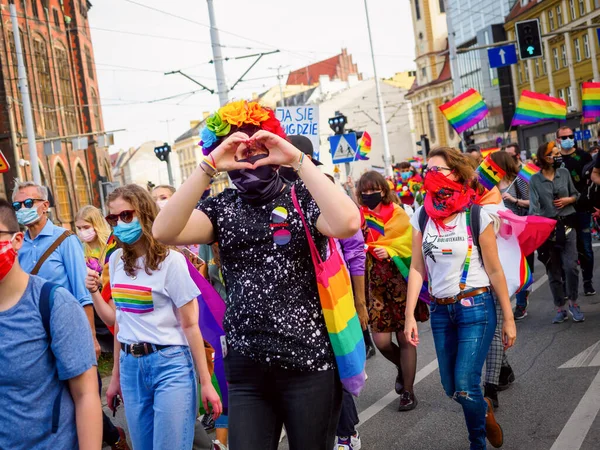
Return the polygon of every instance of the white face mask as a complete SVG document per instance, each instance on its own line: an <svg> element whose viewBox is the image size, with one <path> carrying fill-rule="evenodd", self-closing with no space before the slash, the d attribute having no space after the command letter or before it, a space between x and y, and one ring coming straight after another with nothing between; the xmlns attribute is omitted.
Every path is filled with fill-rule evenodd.
<svg viewBox="0 0 600 450"><path fill-rule="evenodd" d="M93 241L96 237L97 236L96 232L93 228L89 228L81 231L78 231L78 235L83 242L89 243Z"/></svg>
<svg viewBox="0 0 600 450"><path fill-rule="evenodd" d="M168 200L169 199L163 199L165 200L160 200L156 202L159 209L163 209L166 204L167 204Z"/></svg>

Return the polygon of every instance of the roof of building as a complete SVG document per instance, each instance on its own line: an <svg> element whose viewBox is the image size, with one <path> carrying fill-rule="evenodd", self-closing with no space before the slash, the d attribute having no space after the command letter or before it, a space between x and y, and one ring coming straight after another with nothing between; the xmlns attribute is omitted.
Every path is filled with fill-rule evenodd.
<svg viewBox="0 0 600 450"><path fill-rule="evenodd" d="M311 85L319 82L319 76L324 75L328 75L332 80L336 75L338 66L341 60L342 54L340 54L328 59L318 62L297 70L290 73L287 80L287 85Z"/></svg>
<svg viewBox="0 0 600 450"><path fill-rule="evenodd" d="M524 13L538 4L538 1L534 0L529 1L524 6L522 0L516 0L508 15L505 20L506 23L514 19Z"/></svg>
<svg viewBox="0 0 600 450"><path fill-rule="evenodd" d="M196 125L187 130L187 131L177 138L175 139L175 143L183 141L188 139L194 136L199 136L199 132L203 125L205 121L205 119L196 124Z"/></svg>
<svg viewBox="0 0 600 450"><path fill-rule="evenodd" d="M120 153L118 151L117 153L113 153L109 155L110 159L111 166L114 167L119 157Z"/></svg>

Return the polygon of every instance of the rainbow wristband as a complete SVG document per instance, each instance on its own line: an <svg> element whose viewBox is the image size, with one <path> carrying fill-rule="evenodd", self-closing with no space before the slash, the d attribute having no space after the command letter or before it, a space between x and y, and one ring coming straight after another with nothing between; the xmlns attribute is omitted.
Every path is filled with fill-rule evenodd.
<svg viewBox="0 0 600 450"><path fill-rule="evenodd" d="M201 161L200 165L201 169L209 176L212 178L218 174L218 172L215 165L212 164L210 160L206 157ZM202 165L206 165L212 172L212 173L207 172Z"/></svg>

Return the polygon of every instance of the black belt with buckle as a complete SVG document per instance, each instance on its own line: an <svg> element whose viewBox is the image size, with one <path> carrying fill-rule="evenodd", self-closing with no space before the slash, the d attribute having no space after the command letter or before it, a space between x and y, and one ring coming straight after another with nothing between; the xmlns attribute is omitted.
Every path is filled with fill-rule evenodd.
<svg viewBox="0 0 600 450"><path fill-rule="evenodd" d="M171 347L171 345L162 345L146 343L142 343L128 344L121 343L121 348L126 354L130 354L136 357L140 357L145 356L166 348Z"/></svg>

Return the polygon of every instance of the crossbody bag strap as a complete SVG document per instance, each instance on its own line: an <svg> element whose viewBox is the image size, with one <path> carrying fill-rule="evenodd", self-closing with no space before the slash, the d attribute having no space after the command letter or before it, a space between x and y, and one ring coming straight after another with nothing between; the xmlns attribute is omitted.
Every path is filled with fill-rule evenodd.
<svg viewBox="0 0 600 450"><path fill-rule="evenodd" d="M463 267L461 278L459 284L460 290L463 291L466 287L468 273L471 260L472 253L473 247L473 233L471 227L471 210L470 208L466 210L466 221L468 244L467 253Z"/></svg>
<svg viewBox="0 0 600 450"><path fill-rule="evenodd" d="M66 239L75 234L69 230L65 230L48 248L41 257L30 273L32 275L37 275L43 264L48 258Z"/></svg>

